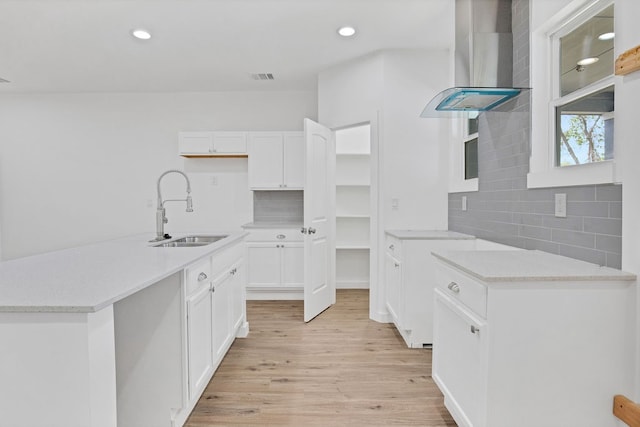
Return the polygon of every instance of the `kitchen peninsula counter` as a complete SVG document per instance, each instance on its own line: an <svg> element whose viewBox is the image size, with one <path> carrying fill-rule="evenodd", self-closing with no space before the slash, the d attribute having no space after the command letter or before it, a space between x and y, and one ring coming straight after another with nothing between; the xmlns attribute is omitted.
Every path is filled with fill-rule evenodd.
<svg viewBox="0 0 640 427"><path fill-rule="evenodd" d="M193 383L194 374L202 376L204 386L235 338L247 335L248 329L244 307L244 230L231 233L191 233L199 235L228 235L222 239L207 245L191 247L153 247L154 233L142 234L8 261L0 263L0 341L4 347L0 354L0 425L15 427L136 427L140 425L178 427L184 424L204 388ZM206 342L213 343L213 332L226 338L216 343L216 359L213 359L213 344L207 351ZM199 366L199 358L212 357L211 365ZM200 352L193 346L199 342L204 343ZM205 309L195 306L195 301L202 302Z"/></svg>
<svg viewBox="0 0 640 427"><path fill-rule="evenodd" d="M247 232L219 233L196 233L211 235L229 235L225 238L206 246L173 248L153 247L150 241L155 235L151 233L142 234L21 258L0 263L0 312L95 312L159 281L183 269L188 265L242 239Z"/></svg>

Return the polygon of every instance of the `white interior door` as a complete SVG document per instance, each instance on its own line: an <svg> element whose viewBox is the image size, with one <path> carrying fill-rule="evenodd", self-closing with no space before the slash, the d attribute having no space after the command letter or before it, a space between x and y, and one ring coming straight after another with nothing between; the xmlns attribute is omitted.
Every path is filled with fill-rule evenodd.
<svg viewBox="0 0 640 427"><path fill-rule="evenodd" d="M331 273L332 269L332 223L330 219L333 212L335 161L330 160L335 158L334 142L333 135L331 130L309 119L304 119L305 145L305 176L304 199L304 296L304 321L308 322L334 303L336 298L334 278Z"/></svg>

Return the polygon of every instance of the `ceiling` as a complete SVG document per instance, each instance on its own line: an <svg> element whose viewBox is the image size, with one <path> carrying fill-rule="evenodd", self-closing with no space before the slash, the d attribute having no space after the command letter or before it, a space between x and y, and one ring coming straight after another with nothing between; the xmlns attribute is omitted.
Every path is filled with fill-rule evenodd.
<svg viewBox="0 0 640 427"><path fill-rule="evenodd" d="M0 77L10 83L0 83L0 93L23 92L155 92L208 91L316 90L318 71L383 49L414 48L441 49L450 47L453 34L453 0L69 0L0 0ZM341 39L335 32L340 25L353 25L359 32L350 39ZM138 26L149 30L153 37L147 41L135 40L129 32ZM273 73L275 81L262 81L251 79L250 73Z"/></svg>

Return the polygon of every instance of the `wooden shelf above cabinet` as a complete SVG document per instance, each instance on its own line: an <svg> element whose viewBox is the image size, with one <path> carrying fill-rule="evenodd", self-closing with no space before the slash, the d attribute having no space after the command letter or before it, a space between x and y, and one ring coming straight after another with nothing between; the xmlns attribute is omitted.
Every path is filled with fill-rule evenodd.
<svg viewBox="0 0 640 427"><path fill-rule="evenodd" d="M182 157L189 158L248 158L248 154L181 154Z"/></svg>

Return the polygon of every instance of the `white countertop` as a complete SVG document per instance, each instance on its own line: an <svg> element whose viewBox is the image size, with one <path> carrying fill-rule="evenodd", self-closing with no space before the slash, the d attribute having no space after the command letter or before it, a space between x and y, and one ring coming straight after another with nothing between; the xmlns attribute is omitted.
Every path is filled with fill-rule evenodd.
<svg viewBox="0 0 640 427"><path fill-rule="evenodd" d="M290 228L295 229L300 228L304 225L302 221L284 221L280 222L278 221L270 222L262 221L260 222L253 222L245 224L242 227L245 229L265 229Z"/></svg>
<svg viewBox="0 0 640 427"><path fill-rule="evenodd" d="M0 263L0 312L95 312L183 269L190 264L213 253L222 248L243 238L248 233L243 232L203 233L196 234L229 234L227 238L206 246L173 248L151 247L149 241L155 234L148 233L6 261ZM174 238L184 236L176 234Z"/></svg>
<svg viewBox="0 0 640 427"><path fill-rule="evenodd" d="M483 251L472 251L431 252L435 257L450 265L486 282L550 281L632 281L636 279L635 275L623 271L537 250L499 250Z"/></svg>
<svg viewBox="0 0 640 427"><path fill-rule="evenodd" d="M471 240L475 239L475 236L444 230L385 230L386 234L404 240L416 239L417 240Z"/></svg>

